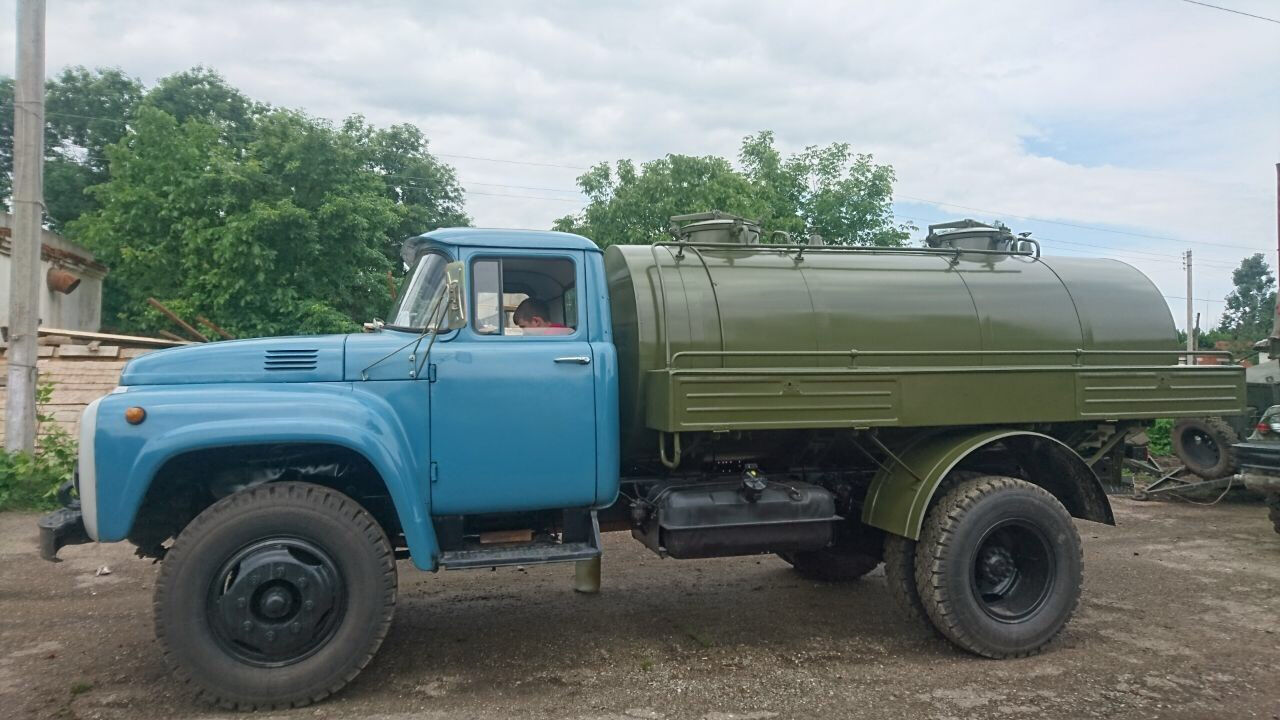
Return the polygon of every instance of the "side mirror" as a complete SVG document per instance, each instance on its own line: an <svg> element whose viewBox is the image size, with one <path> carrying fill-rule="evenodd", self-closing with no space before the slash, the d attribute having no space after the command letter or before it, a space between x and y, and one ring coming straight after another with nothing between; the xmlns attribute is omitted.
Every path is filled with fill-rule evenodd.
<svg viewBox="0 0 1280 720"><path fill-rule="evenodd" d="M463 262L451 262L446 267L446 281L447 303L442 330L453 330L465 326L467 322L466 311L465 267Z"/></svg>

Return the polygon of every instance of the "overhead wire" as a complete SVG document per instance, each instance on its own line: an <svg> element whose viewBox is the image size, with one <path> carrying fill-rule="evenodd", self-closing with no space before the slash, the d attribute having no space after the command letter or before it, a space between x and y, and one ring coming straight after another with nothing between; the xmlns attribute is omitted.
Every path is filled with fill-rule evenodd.
<svg viewBox="0 0 1280 720"><path fill-rule="evenodd" d="M1198 0L1180 0L1186 3L1247 17L1272 23L1280 24L1280 19L1271 18L1242 11L1226 7L1211 4Z"/></svg>

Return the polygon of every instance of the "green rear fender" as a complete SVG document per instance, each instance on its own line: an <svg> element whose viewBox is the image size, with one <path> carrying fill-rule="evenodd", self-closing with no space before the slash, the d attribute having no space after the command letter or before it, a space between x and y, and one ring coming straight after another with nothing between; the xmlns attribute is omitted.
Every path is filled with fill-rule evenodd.
<svg viewBox="0 0 1280 720"><path fill-rule="evenodd" d="M997 444L1005 451L998 456L1004 466L1015 463L1022 477L1045 488L1060 500L1073 517L1115 525L1112 510L1097 476L1077 453L1059 440L1040 433L1005 428L976 430L968 428L921 435L894 450L897 460L890 460L876 475L869 489L862 515L863 523L915 540L919 537L925 514L941 484L954 469L967 469L994 474L1008 474L976 462L974 453Z"/></svg>

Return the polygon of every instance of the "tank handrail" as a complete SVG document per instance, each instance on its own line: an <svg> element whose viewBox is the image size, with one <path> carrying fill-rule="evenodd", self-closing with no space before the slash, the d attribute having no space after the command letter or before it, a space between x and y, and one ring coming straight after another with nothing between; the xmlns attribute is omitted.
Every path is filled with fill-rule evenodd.
<svg viewBox="0 0 1280 720"><path fill-rule="evenodd" d="M839 253L846 252L860 253L909 254L934 255L947 257L971 254L997 256L1018 256L1038 258L1040 253L1033 251L914 247L840 246L814 246L802 244L760 244L746 245L740 244L673 241L655 241L651 246L684 247L720 250L755 251L794 251L806 253L823 252ZM1037 250L1039 245L1035 243Z"/></svg>
<svg viewBox="0 0 1280 720"><path fill-rule="evenodd" d="M756 351L746 350L721 351L713 350L681 350L670 356L666 369L675 369L675 364L683 357L702 357L715 358L738 357L846 357L854 361L861 357L980 356L1021 356L1054 355L1079 357L1084 356L1133 356L1154 355L1208 357L1224 357L1231 360L1231 352L1223 350L1206 350L1188 351L1184 349L1123 350L1089 349L1070 349L1018 350L951 349L945 350L800 350L791 351L769 350Z"/></svg>

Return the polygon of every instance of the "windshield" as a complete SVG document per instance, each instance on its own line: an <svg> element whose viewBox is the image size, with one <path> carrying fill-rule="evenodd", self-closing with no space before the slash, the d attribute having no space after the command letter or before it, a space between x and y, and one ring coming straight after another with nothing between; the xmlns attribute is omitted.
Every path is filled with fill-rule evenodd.
<svg viewBox="0 0 1280 720"><path fill-rule="evenodd" d="M420 256L413 270L410 278L391 313L389 325L417 330L423 329L428 322L428 316L440 295L446 280L446 267L449 259L438 252L429 252Z"/></svg>

